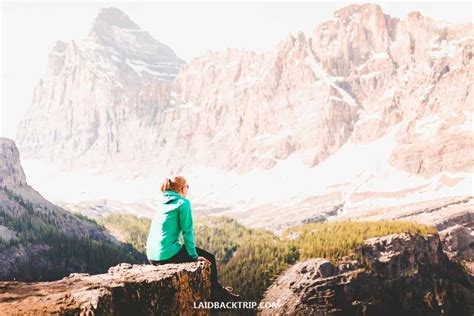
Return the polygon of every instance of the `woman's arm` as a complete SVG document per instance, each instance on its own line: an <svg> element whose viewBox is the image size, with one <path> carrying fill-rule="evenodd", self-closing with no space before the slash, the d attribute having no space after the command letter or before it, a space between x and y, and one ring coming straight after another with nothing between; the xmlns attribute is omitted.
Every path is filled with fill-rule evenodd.
<svg viewBox="0 0 474 316"><path fill-rule="evenodd" d="M179 207L179 220L181 229L183 233L184 244L187 251L189 255L195 259L197 259L198 255L196 251L194 239L194 233L192 216L191 207L189 200L185 199L183 203Z"/></svg>

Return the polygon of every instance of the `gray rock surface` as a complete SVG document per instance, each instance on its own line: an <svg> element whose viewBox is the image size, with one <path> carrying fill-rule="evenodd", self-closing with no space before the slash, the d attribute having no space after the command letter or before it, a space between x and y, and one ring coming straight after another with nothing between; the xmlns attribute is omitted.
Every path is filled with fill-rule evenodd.
<svg viewBox="0 0 474 316"><path fill-rule="evenodd" d="M393 166L411 173L429 176L443 171L456 172L472 172L473 162L468 140L472 133L468 125L473 102L472 95L472 28L468 25L453 25L435 21L416 12L410 13L405 21L385 15L379 5L365 4L348 6L336 12L333 19L319 25L309 34L291 34L268 52L255 52L233 49L205 54L190 61L189 65L183 64L170 49L152 38L118 9L104 9L98 14L87 39L59 44L51 51L48 70L36 86L33 102L18 132L19 145L25 157L48 159L67 169L87 166L113 170L120 164L135 165L134 172L147 172L153 166L179 171L186 166L215 167L242 173L257 168L270 169L293 153L301 154L306 165L314 167L336 152L346 142L365 143L378 139L399 123L405 123L397 135L397 146L390 159ZM173 71L159 68L169 64ZM163 83L162 77L167 76L169 85ZM428 137L434 144L425 142Z"/></svg>
<svg viewBox="0 0 474 316"><path fill-rule="evenodd" d="M322 259L311 259L296 264L283 273L267 291L262 301L271 302L281 299L281 307L261 310L261 315L467 315L471 315L474 308L474 286L473 277L454 263L443 253L441 243L438 235L423 236L407 234L396 234L367 240L361 248L362 259L367 265L362 262L350 262L342 266L336 267Z"/></svg>
<svg viewBox="0 0 474 316"><path fill-rule="evenodd" d="M107 274L92 275L76 273L57 281L28 283L18 282L0 282L0 307L3 315L31 314L80 315L210 315L209 309L195 309L193 302L210 301L210 265L201 261L200 263L169 264L160 266L123 264L110 268Z"/></svg>
<svg viewBox="0 0 474 316"><path fill-rule="evenodd" d="M25 175L20 163L20 158L18 149L16 145L13 140L6 138L0 138L0 186L6 187L7 186L20 186L27 185Z"/></svg>

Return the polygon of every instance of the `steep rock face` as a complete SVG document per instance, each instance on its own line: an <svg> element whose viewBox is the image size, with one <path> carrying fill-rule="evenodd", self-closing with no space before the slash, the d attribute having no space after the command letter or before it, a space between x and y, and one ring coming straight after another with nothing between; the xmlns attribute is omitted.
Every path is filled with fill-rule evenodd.
<svg viewBox="0 0 474 316"><path fill-rule="evenodd" d="M472 149L472 136L471 119L473 108L472 85L473 69L472 50L473 38L472 27L444 24L423 16L417 12L412 12L405 21L384 15L379 5L351 5L335 12L336 19L322 24L313 31L312 48L330 74L344 79L345 84L364 108L351 136L353 142L368 142L385 134L391 126L403 122L403 126L397 133L397 146L391 155L390 162L396 168L428 177L443 171L456 172L472 172L474 164L473 157L467 153Z"/></svg>
<svg viewBox="0 0 474 316"><path fill-rule="evenodd" d="M156 40L147 32L143 30L137 25L123 12L116 8L106 8L100 10L90 30L87 38L83 40L80 44L87 56L91 62L99 62L101 57L107 56L115 62L122 60L131 68L136 71L130 72L125 68L117 67L120 72L119 80L128 75L149 76L149 79L153 79L155 74L157 80L170 81L176 76L179 71L179 66L185 62L178 58L171 48ZM132 76L128 79L135 79ZM128 83L133 84L133 80Z"/></svg>
<svg viewBox="0 0 474 316"><path fill-rule="evenodd" d="M440 236L443 242L444 249L450 257L458 259L463 261L474 276L474 218L470 218L472 220L465 224L463 223L454 225L440 232Z"/></svg>
<svg viewBox="0 0 474 316"><path fill-rule="evenodd" d="M140 202L157 197L150 189L161 176L180 173L192 179L196 213L207 214L223 211L248 225L277 229L304 222L349 218L408 218L432 223L472 212L472 126L473 40L472 25L454 25L436 21L413 11L404 21L384 14L378 5L349 5L336 12L334 18L319 25L310 33L291 34L268 52L253 52L236 49L207 53L182 66L172 82L151 74L152 56L168 56L165 49L134 49L134 47L158 47L121 12L108 9L97 18L88 39L66 44L60 42L51 54L50 69L38 84L33 104L18 133L21 151L28 158L46 158L70 171L77 167L97 167L100 176L124 175L125 189L116 194L115 179L106 179L105 185L91 185L82 196L63 189L84 178L83 170L77 170L76 177L59 177L46 185L44 177L38 177L38 184L46 187L71 209L76 211L130 209L147 215L152 204ZM471 200L463 206L446 206L445 199L465 199L467 194ZM143 60L142 68L130 68L129 60ZM141 203L119 205L122 198ZM120 201L116 204L96 200L105 198ZM139 191L132 199L127 195Z"/></svg>
<svg viewBox="0 0 474 316"><path fill-rule="evenodd" d="M260 53L230 49L196 58L183 68L173 84L170 103L165 122L173 122L169 148L163 151L175 156L191 152L192 162L184 157L179 163L183 166L197 164L229 170L235 168L239 172L245 172L257 167L269 169L293 153L301 153L307 166L315 166L337 151L345 142L364 143L380 138L398 123L404 123L398 132L398 147L392 152L391 165L412 173L428 176L444 171L457 172L469 172L474 164L470 155L454 155L452 148L466 152L470 148L467 135L473 134L467 127L470 119L465 113L472 113L472 54L472 34L466 26L444 25L413 12L405 22L383 14L378 5L354 5L336 12L335 19L319 25L310 36L300 33L292 35L277 45L273 51ZM454 139L449 148L442 149L447 138ZM420 164L424 159L426 168L413 168L410 164ZM426 144L425 138L432 138L436 146ZM440 125L440 129L431 128L433 119ZM439 154L421 150L424 145ZM175 164L172 160L163 162L170 166ZM415 157L411 152L423 153ZM453 87L452 82L461 83ZM408 145L410 151L403 149ZM209 157L218 157L217 161Z"/></svg>
<svg viewBox="0 0 474 316"><path fill-rule="evenodd" d="M42 158L54 161L60 160L64 166L68 166L79 157L83 163L97 166L97 158L102 157L99 161L109 161L115 158L126 160L133 156L133 152L147 153L142 143L146 144L149 137L154 137L158 112L167 102L168 95L166 91L170 81L176 76L183 61L177 57L169 47L156 40L147 32L142 30L123 12L114 8L106 8L99 12L89 31L88 36L83 39L66 43L58 41L50 53L46 72L35 87L32 105L19 127L18 138L23 156L33 158Z"/></svg>
<svg viewBox="0 0 474 316"><path fill-rule="evenodd" d="M315 165L333 153L348 139L358 116L359 106L353 98L336 84L332 83L325 72L316 62L315 57L310 48L309 40L302 32L295 36L291 35L277 46L273 52L259 54L234 50L217 53L212 52L205 56L193 60L189 66L184 67L174 83L172 101L193 105L186 114L181 110L171 116L170 121L178 122L176 142L171 143L179 153L187 147L195 163L206 166L214 166L226 170L237 168L237 172L246 172L259 167L270 170L278 161L286 159L290 154L299 151L305 153L304 160L309 165ZM209 155L219 158L211 161Z"/></svg>
<svg viewBox="0 0 474 316"><path fill-rule="evenodd" d="M398 133L398 147L392 152L391 165L412 173L429 176L442 171L471 171L474 164L470 154L454 155L454 151L467 153L472 132L469 127L469 117L472 112L472 29L469 25L461 26L437 22L416 12L411 13L405 21L384 14L378 5L349 5L335 13L333 19L318 25L311 34L300 33L289 36L269 52L250 52L232 49L220 52L212 52L192 60L189 65L183 65L170 49L153 39L117 9L105 9L99 13L88 37L80 42L58 43L51 53L49 70L37 85L33 104L19 130L18 137L22 151L29 157L46 158L67 167L91 166L113 168L116 164L137 162L137 166L153 166L173 171L183 170L186 166L210 166L242 173L258 167L270 169L293 153L301 154L306 165L315 166L337 151L345 142L364 143L377 139L398 123L404 123ZM163 84L167 77L172 85ZM178 65L181 69L175 79Z"/></svg>
<svg viewBox="0 0 474 316"><path fill-rule="evenodd" d="M416 87L406 87L411 96L420 98L418 109L404 107L403 112L411 114L411 118L402 130L398 134L398 144L390 158L390 163L394 166L414 174L418 174L429 177L444 171L455 173L464 172L473 173L474 162L471 154L472 148L472 114L474 101L473 97L472 76L473 78L472 40L461 41L457 47L446 44L444 50L452 49L451 54L455 54L456 58L440 57L436 58L430 80L414 79L420 84ZM408 97L400 103L410 104Z"/></svg>
<svg viewBox="0 0 474 316"><path fill-rule="evenodd" d="M469 315L473 312L474 285L472 277L464 272L459 266L450 261L444 253L438 235L424 236L403 234L368 239L361 248L362 260L371 267L365 270L360 261L343 263L336 266L326 260L320 259L313 259L298 263L285 271L269 289L263 300L268 302L281 300L281 306L277 309L267 309L262 311L262 315L425 315Z"/></svg>
<svg viewBox="0 0 474 316"><path fill-rule="evenodd" d="M86 221L45 200L38 192L28 185L21 164L18 150L12 139L0 138L0 191L0 262L0 280L22 280L55 279L71 272L100 272L121 260L132 262L136 262L144 258L135 252L131 251L95 223ZM100 257L99 252L108 253L108 257Z"/></svg>
<svg viewBox="0 0 474 316"><path fill-rule="evenodd" d="M9 139L5 138L0 138L0 186L20 186L27 185L25 175L21 167L19 157L19 153L18 149L13 141Z"/></svg>
<svg viewBox="0 0 474 316"><path fill-rule="evenodd" d="M210 266L206 263L185 263L183 264L169 264L160 266L123 264L110 268L107 274L94 275L80 274L73 274L60 280L52 282L24 283L20 282L0 282L0 307L4 315L23 314L92 315L210 315L209 309L194 309L194 302L210 301Z"/></svg>

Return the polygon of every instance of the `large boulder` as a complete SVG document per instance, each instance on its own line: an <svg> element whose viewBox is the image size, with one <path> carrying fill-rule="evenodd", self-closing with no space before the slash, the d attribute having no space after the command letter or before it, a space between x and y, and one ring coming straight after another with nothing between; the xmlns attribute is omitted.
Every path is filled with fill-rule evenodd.
<svg viewBox="0 0 474 316"><path fill-rule="evenodd" d="M199 302L210 300L210 264L202 262L178 264L168 264L159 266L122 264L109 269L108 273L95 275L83 274L73 274L58 281L29 283L23 282L0 282L0 309L3 315L14 314L30 315L43 314L68 315L204 315L210 315L210 309L195 309Z"/></svg>

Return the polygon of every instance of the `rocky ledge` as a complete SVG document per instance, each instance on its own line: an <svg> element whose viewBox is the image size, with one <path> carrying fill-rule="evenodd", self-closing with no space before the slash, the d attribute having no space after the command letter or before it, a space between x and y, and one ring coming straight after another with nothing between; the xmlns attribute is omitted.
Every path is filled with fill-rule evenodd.
<svg viewBox="0 0 474 316"><path fill-rule="evenodd" d="M281 303L277 309L268 309L261 311L261 315L425 315L473 315L474 305L474 280L459 264L450 260L444 252L438 234L425 236L406 234L396 234L367 240L359 249L363 259L336 265L324 259L311 259L294 265L284 272L266 292L263 302L271 302L280 299Z"/></svg>
<svg viewBox="0 0 474 316"><path fill-rule="evenodd" d="M73 274L58 281L29 283L23 282L0 282L0 309L3 315L35 315L39 314L72 315L172 315L176 314L187 315L210 315L209 309L194 309L193 302L210 301L210 265L203 262L196 263L168 264L160 266L123 264L110 268L107 274L92 275L86 274Z"/></svg>

